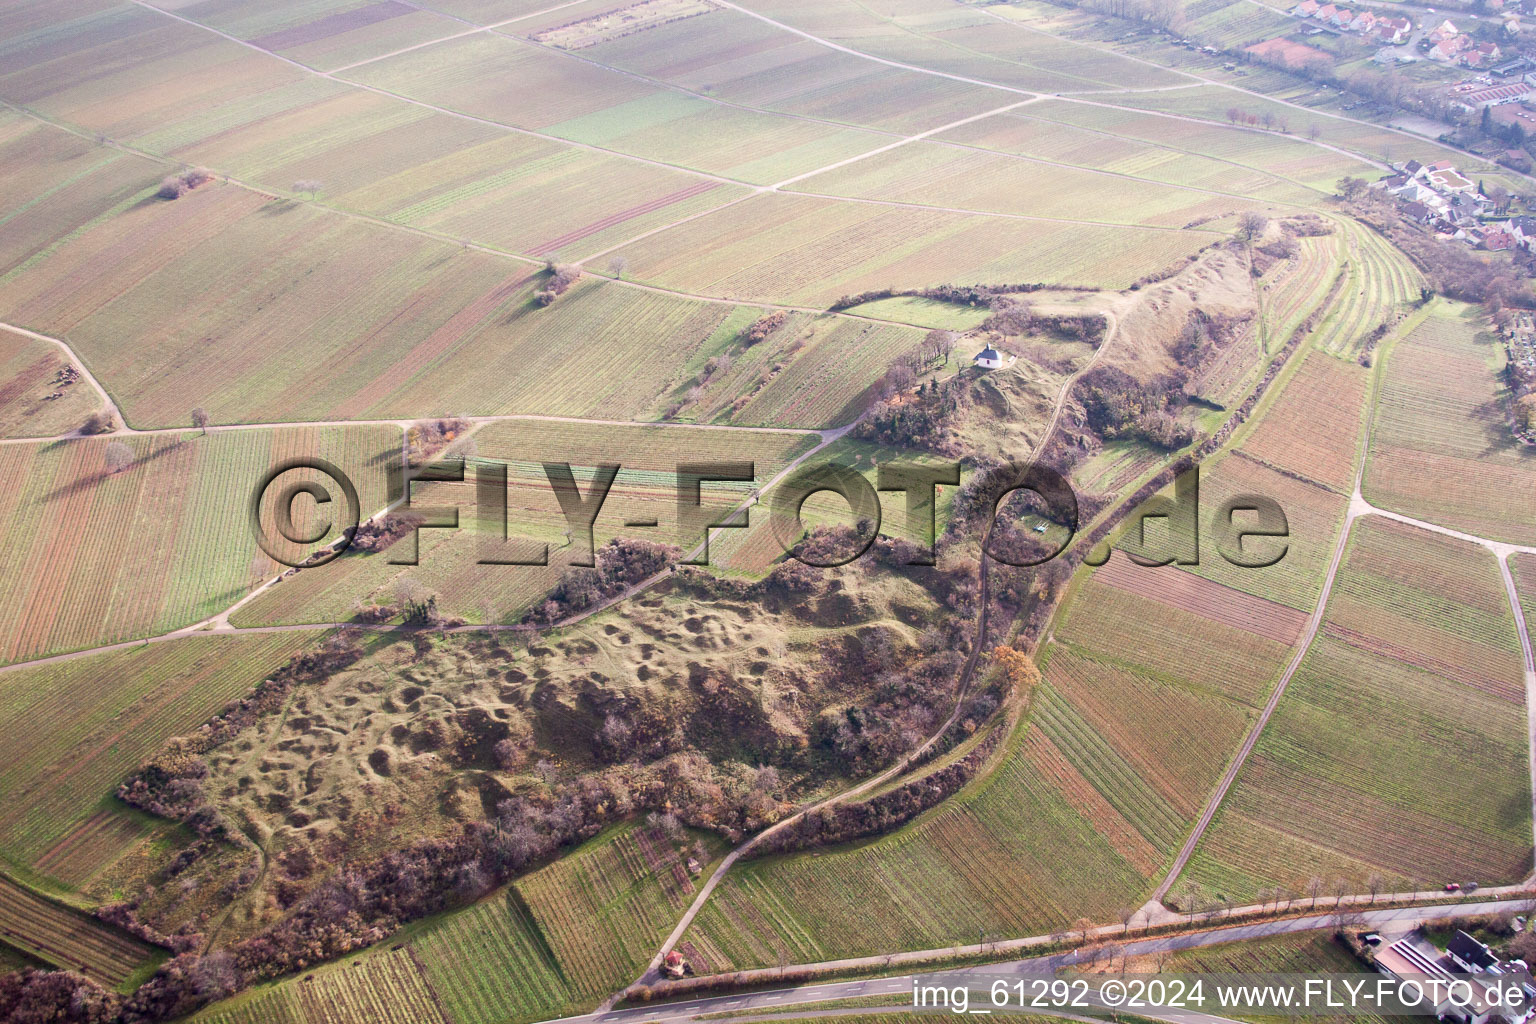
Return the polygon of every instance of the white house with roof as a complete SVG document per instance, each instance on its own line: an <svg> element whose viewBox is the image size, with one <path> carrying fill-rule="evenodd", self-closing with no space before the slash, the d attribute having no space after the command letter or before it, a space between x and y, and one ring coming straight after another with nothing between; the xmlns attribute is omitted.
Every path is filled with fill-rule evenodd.
<svg viewBox="0 0 1536 1024"><path fill-rule="evenodd" d="M974 364L984 369L996 369L1003 367L1003 358L1000 352L989 343L974 357Z"/></svg>

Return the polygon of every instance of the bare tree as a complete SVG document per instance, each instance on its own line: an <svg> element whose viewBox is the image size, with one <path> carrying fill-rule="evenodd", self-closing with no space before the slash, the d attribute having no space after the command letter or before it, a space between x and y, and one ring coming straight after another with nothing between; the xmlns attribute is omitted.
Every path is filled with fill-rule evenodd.
<svg viewBox="0 0 1536 1024"><path fill-rule="evenodd" d="M1308 891L1311 897L1311 906L1315 908L1319 897L1324 888L1324 882L1321 878L1314 876L1308 881Z"/></svg>
<svg viewBox="0 0 1536 1024"><path fill-rule="evenodd" d="M1306 134L1310 140L1317 140L1320 136L1321 130L1318 124L1314 123L1309 123Z"/></svg>
<svg viewBox="0 0 1536 1024"><path fill-rule="evenodd" d="M209 415L205 409L201 407L195 407L191 413L191 418L193 425L206 435L210 419Z"/></svg>
<svg viewBox="0 0 1536 1024"><path fill-rule="evenodd" d="M306 194L312 199L324 186L320 181L312 179L301 179L295 181L292 186L292 192Z"/></svg>
<svg viewBox="0 0 1536 1024"><path fill-rule="evenodd" d="M1246 243L1251 244L1263 235L1268 228L1269 222L1268 218L1255 211L1248 211L1239 218L1237 233L1239 238Z"/></svg>
<svg viewBox="0 0 1536 1024"><path fill-rule="evenodd" d="M1363 195L1368 185L1364 179L1352 176L1344 176L1336 182L1336 191L1347 201L1355 201Z"/></svg>
<svg viewBox="0 0 1536 1024"><path fill-rule="evenodd" d="M1191 916L1195 914L1201 893L1200 885L1191 877L1185 883L1185 898L1184 911Z"/></svg>
<svg viewBox="0 0 1536 1024"><path fill-rule="evenodd" d="M407 623L429 624L437 620L437 594L413 577L402 576L395 583L395 596Z"/></svg>
<svg viewBox="0 0 1536 1024"><path fill-rule="evenodd" d="M133 464L135 457L133 450L125 443L121 441L114 441L109 444L104 453L104 463L108 472L114 474L121 472Z"/></svg>
<svg viewBox="0 0 1536 1024"><path fill-rule="evenodd" d="M625 273L628 267L628 262L627 258L621 255L615 255L610 260L608 264L608 269L616 279L623 279Z"/></svg>
<svg viewBox="0 0 1536 1024"><path fill-rule="evenodd" d="M1347 879L1341 877L1334 882L1333 889L1335 897L1335 909L1341 905L1343 900L1350 890L1350 885Z"/></svg>
<svg viewBox="0 0 1536 1024"><path fill-rule="evenodd" d="M1137 909L1133 907L1124 906L1118 909L1118 914L1123 926L1123 934L1128 934L1130 925L1138 913Z"/></svg>
<svg viewBox="0 0 1536 1024"><path fill-rule="evenodd" d="M1385 882L1382 876L1376 873L1371 873L1366 880L1367 888L1370 895L1370 901L1373 905L1377 897L1384 887Z"/></svg>

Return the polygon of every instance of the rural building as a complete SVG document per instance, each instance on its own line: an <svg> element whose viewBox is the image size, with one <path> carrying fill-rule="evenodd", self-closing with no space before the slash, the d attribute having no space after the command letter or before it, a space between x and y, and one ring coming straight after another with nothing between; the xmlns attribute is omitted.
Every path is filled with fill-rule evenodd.
<svg viewBox="0 0 1536 1024"><path fill-rule="evenodd" d="M1002 355L989 343L974 358L974 364L985 369L993 369L1000 368L1003 364Z"/></svg>
<svg viewBox="0 0 1536 1024"><path fill-rule="evenodd" d="M1536 235L1536 218L1528 216L1518 216L1507 222L1506 227L1522 244L1528 246Z"/></svg>
<svg viewBox="0 0 1536 1024"><path fill-rule="evenodd" d="M1303 0L1291 10L1291 15L1299 17L1311 17L1316 14L1319 8L1318 0Z"/></svg>
<svg viewBox="0 0 1536 1024"><path fill-rule="evenodd" d="M1517 243L1513 235L1501 228L1494 228L1484 233L1480 244L1482 248L1488 251L1502 251L1515 248Z"/></svg>
<svg viewBox="0 0 1536 1024"><path fill-rule="evenodd" d="M1396 45L1405 41L1412 29L1412 21L1406 17L1377 17L1370 31L1379 41L1391 45Z"/></svg>
<svg viewBox="0 0 1536 1024"><path fill-rule="evenodd" d="M1456 37L1460 31L1448 20L1444 20L1429 31L1428 38L1433 42L1438 42Z"/></svg>
<svg viewBox="0 0 1536 1024"><path fill-rule="evenodd" d="M1412 31L1412 23L1409 18L1402 16L1395 17L1378 17L1375 22L1373 33L1382 41L1392 44L1402 43Z"/></svg>
<svg viewBox="0 0 1536 1024"><path fill-rule="evenodd" d="M1464 972L1478 972L1487 970L1498 965L1498 959L1492 952L1489 947L1464 931L1458 930L1447 944L1447 954Z"/></svg>
<svg viewBox="0 0 1536 1024"><path fill-rule="evenodd" d="M662 972L667 978L682 978L688 971L688 963L681 953L674 949L668 952L663 959Z"/></svg>
<svg viewBox="0 0 1536 1024"><path fill-rule="evenodd" d="M1530 1017L1529 1011L1520 1012L1501 1004L1478 975L1483 974L1485 969L1471 970L1460 957L1448 951L1443 953L1420 936L1408 936L1377 952L1375 960L1378 970L1393 977L1422 983L1426 998L1440 999L1433 1011L1442 1021L1453 1020L1473 1024L1487 1024L1496 1015L1511 1024L1524 1024ZM1462 931L1449 943L1469 956L1490 960L1496 971L1498 961L1485 946ZM1471 1001L1466 1003L1465 992L1451 992L1448 982L1469 973L1474 976L1466 980L1471 987ZM1437 980L1445 985L1434 985Z"/></svg>

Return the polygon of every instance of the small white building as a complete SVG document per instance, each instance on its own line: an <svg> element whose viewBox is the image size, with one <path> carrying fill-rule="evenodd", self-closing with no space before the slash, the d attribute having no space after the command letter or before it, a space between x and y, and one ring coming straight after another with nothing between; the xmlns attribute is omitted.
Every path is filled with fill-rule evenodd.
<svg viewBox="0 0 1536 1024"><path fill-rule="evenodd" d="M989 344L974 357L975 365L987 369L998 369L1004 364L1001 354Z"/></svg>

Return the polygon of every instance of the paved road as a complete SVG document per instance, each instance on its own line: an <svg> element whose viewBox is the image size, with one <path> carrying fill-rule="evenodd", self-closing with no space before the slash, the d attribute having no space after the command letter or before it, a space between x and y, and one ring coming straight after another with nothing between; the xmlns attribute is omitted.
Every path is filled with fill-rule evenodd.
<svg viewBox="0 0 1536 1024"><path fill-rule="evenodd" d="M889 995L910 995L915 977L953 983L971 973L1024 975L1049 972L1073 965L1079 958L1072 952L1019 959L975 968L908 973L886 978L795 985L777 989L599 1011L545 1024L645 1024L678 1020L705 1013L783 1010L788 1007L849 998ZM1336 927L1337 913L1331 910L1299 917L1122 941L1123 951L1130 955L1145 955ZM1536 908L1536 900L1516 898L1446 906L1359 911L1362 924L1373 929L1406 928L1428 918L1464 916ZM1052 936L1037 936L1000 943L939 949L882 957L851 958L812 966L834 970L859 970L947 956L1003 952L1047 945L1057 940ZM1121 928L1100 929L1100 938L1120 937ZM771 978L771 971L743 973L749 978Z"/></svg>

